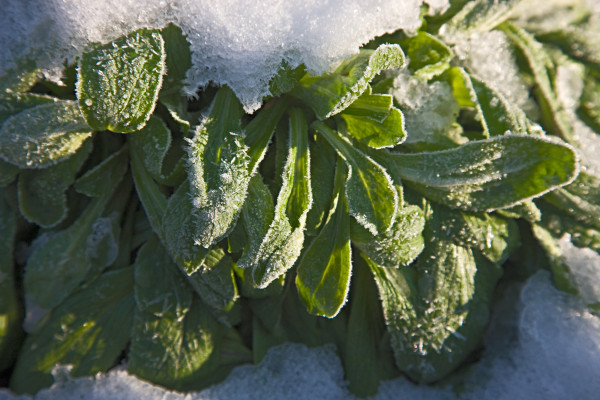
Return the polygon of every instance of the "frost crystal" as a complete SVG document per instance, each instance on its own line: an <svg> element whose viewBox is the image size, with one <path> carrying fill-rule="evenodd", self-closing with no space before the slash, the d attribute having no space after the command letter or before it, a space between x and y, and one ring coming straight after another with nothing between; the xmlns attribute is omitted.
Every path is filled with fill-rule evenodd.
<svg viewBox="0 0 600 400"><path fill-rule="evenodd" d="M308 70L315 73L325 72L350 55L358 52L360 46L376 36L399 29L414 30L421 25L419 14L422 0L314 1L297 0L280 2L184 0L46 0L3 0L0 22L0 76L22 65L26 59L32 59L47 77L53 80L60 79L64 59L73 62L89 42L106 42L139 28L161 28L172 22L181 27L191 44L193 66L188 72L187 92L194 95L196 88L211 82L229 85L240 99L246 111L253 111L260 107L263 97L269 94L268 83L277 72L284 59L292 68L304 63ZM448 5L448 0L428 0L433 12L443 11Z"/></svg>

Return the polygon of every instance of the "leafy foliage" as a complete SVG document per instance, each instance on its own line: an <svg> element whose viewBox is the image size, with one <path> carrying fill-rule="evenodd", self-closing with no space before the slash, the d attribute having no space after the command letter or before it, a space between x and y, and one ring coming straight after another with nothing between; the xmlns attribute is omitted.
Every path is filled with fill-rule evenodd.
<svg viewBox="0 0 600 400"><path fill-rule="evenodd" d="M418 382L433 383L453 374L479 349L498 290L517 278L504 272L505 264L524 266L519 250L521 238L536 240L546 256L540 266L551 271L558 289L578 293L575 272L564 262L557 240L569 233L574 244L600 252L600 179L580 156L580 141L571 123L574 114L599 135L598 55L584 29L529 30L527 14L516 18L521 1L490 1L455 2L446 14L428 17L418 33L397 32L375 40L327 74L315 77L302 65L293 69L283 60L278 75L269 83L272 95L255 115L246 115L231 88L205 87L194 100L182 95L183 80L191 59L187 40L174 24L159 30L141 29L108 43L91 45L79 58L76 82L60 87L35 83L35 70L0 78L0 270L0 369L10 370L13 391L32 393L51 384L54 364L73 364L72 375L89 375L108 370L125 358L129 373L175 390L196 390L224 378L235 365L262 358L269 347L290 340L315 345L333 341L342 355L351 390L364 397L376 392L379 382L401 372ZM500 83L483 74L463 56L460 39L491 31L506 37L517 56L518 77L537 102L521 103ZM565 58L589 73L582 81L583 93L568 106L558 88L556 64ZM22 332L23 309L34 306L49 311L30 332Z"/></svg>

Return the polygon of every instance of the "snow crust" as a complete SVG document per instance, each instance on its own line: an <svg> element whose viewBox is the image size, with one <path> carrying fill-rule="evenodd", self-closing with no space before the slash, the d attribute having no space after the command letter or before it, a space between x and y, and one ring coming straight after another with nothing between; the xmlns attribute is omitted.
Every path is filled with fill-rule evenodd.
<svg viewBox="0 0 600 400"><path fill-rule="evenodd" d="M542 271L530 278L522 287L514 286L508 290L496 310L485 338L486 349L481 360L468 371L460 393L451 387L417 386L403 378L383 382L374 400L390 400L402 398L419 399L463 399L467 400L494 399L539 399L556 400L570 398L588 399L596 398L600 388L597 372L600 368L600 318L589 313L581 299L554 289L548 272ZM333 348L328 346L310 349L301 344L286 344L270 350L260 364L242 366L235 369L225 381L201 392L184 394L164 390L129 375L123 369L89 378L70 379L66 368L54 370L58 383L32 397L36 400L74 399L103 400L107 399L122 400L144 399L155 400L292 399L304 399L325 398L335 400L356 398L348 392L341 363ZM19 396L0 390L0 400L30 400L30 396ZM575 252L572 261L583 263L587 256Z"/></svg>
<svg viewBox="0 0 600 400"><path fill-rule="evenodd" d="M304 63L309 71L319 74L331 69L338 62L357 52L360 46L374 37L400 29L411 31L420 26L419 13L423 0L309 0L279 0L275 1L233 0L214 1L203 0L2 0L0 20L0 76L17 67L19 60L33 59L49 79L59 80L64 60L72 62L90 42L106 42L140 27L161 28L172 22L181 27L191 44L193 67L188 71L186 91L190 94L210 82L230 85L248 112L259 109L263 97L269 94L268 83L277 72L284 59L292 68ZM448 0L430 0L431 11L440 12L448 7Z"/></svg>

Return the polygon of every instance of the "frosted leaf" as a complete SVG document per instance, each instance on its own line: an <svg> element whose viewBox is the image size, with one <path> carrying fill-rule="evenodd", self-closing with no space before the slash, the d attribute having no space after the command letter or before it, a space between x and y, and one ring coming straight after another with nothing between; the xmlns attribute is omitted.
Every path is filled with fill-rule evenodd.
<svg viewBox="0 0 600 400"><path fill-rule="evenodd" d="M277 198L274 215L267 231L264 235L249 237L250 242L248 251L244 252L238 263L239 268L251 268L251 278L254 286L263 289L293 266L300 255L304 241L304 231L306 224L306 218L312 204L312 191L310 181L310 161L308 145L308 129L305 115L298 109L291 109L287 157L283 170L281 188ZM254 217L258 221L245 224L257 233L264 229L264 221ZM266 199L266 193L258 188L256 200L265 203Z"/></svg>
<svg viewBox="0 0 600 400"><path fill-rule="evenodd" d="M6 119L0 128L0 158L21 168L43 168L56 163L71 156L92 133L82 116L76 102L67 100L53 102L39 105L24 110Z"/></svg>
<svg viewBox="0 0 600 400"><path fill-rule="evenodd" d="M242 109L234 93L226 86L219 90L213 101L209 115L197 129L188 149L188 173L194 202L195 231L194 238L200 246L208 248L226 236L233 228L246 198L250 176L250 160L245 142L245 134L241 128Z"/></svg>
<svg viewBox="0 0 600 400"><path fill-rule="evenodd" d="M579 159L574 148L557 139L530 135L502 135L487 140L471 141L453 149L416 153L389 153L378 157L396 179L413 182L416 189L428 197L454 208L473 211L487 211L511 206L541 195L572 182L579 172Z"/></svg>
<svg viewBox="0 0 600 400"><path fill-rule="evenodd" d="M104 45L95 45L83 54L78 63L77 94L81 111L88 124L96 131L110 130L114 132L126 133L140 130L145 124L154 110L165 69L165 57L164 42L159 32L142 29Z"/></svg>

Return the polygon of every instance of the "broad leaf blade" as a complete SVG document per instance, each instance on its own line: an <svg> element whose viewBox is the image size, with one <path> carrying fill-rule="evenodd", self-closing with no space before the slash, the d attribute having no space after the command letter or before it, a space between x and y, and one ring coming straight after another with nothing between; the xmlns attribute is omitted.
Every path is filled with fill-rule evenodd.
<svg viewBox="0 0 600 400"><path fill-rule="evenodd" d="M110 130L114 132L127 133L137 131L145 125L155 107L165 70L165 57L164 42L159 32L146 29L140 29L105 45L96 45L82 55L78 67L77 96L81 110L86 121L96 131Z"/></svg>
<svg viewBox="0 0 600 400"><path fill-rule="evenodd" d="M452 149L439 151L408 154L395 153L383 155L380 160L396 178L413 183L415 189L432 199L456 208L473 211L490 211L495 209L508 207L541 195L572 182L579 172L579 163L577 155L573 148L559 140L549 137L522 135L505 135L486 140L472 141Z"/></svg>
<svg viewBox="0 0 600 400"><path fill-rule="evenodd" d="M386 118L381 123L369 116L361 116L349 115L344 112L341 115L345 123L345 129L352 137L370 147L377 148L393 147L403 142L406 138L406 134L404 124L404 118L402 112L396 108L391 108Z"/></svg>
<svg viewBox="0 0 600 400"><path fill-rule="evenodd" d="M338 161L336 169L335 186L335 196L327 219L320 232L306 249L300 260L297 268L296 285L300 297L304 303L309 313L334 319L346 302L349 289L352 265L351 258L350 235L350 222L343 190L346 178L346 168L344 164Z"/></svg>
<svg viewBox="0 0 600 400"><path fill-rule="evenodd" d="M391 227L396 215L399 201L397 192L390 177L384 168L359 150L323 123L316 120L311 126L321 134L347 163L350 168L349 175L346 184L346 196L348 201L350 213L363 226L373 234L387 231Z"/></svg>
<svg viewBox="0 0 600 400"><path fill-rule="evenodd" d="M26 339L11 377L11 389L18 393L34 393L53 384L51 369L57 364L67 365L72 364L71 376L75 377L95 374L100 371L104 372L113 367L129 341L134 307L133 290L133 268L125 268L104 274L85 288L73 294L50 313L46 320L33 331Z"/></svg>
<svg viewBox="0 0 600 400"><path fill-rule="evenodd" d="M453 53L447 45L434 36L426 32L421 31L401 43L409 62L408 68L416 72L414 74L427 80L439 75L449 68L451 59L453 58Z"/></svg>
<svg viewBox="0 0 600 400"><path fill-rule="evenodd" d="M65 192L74 181L77 173L87 158L92 148L92 141L86 141L71 157L47 168L39 170L24 170L19 174L18 189L19 211L29 221L46 228L50 228L61 222L67 216L67 200Z"/></svg>
<svg viewBox="0 0 600 400"><path fill-rule="evenodd" d="M57 163L71 156L91 134L91 131L82 117L76 102L67 100L62 100L28 108L6 119L0 128L0 158L21 168L43 168Z"/></svg>
<svg viewBox="0 0 600 400"><path fill-rule="evenodd" d="M194 237L197 243L207 248L227 236L234 226L245 200L250 179L250 161L240 120L243 114L241 106L234 93L228 87L222 87L213 100L209 116L196 131L188 151L189 165L189 177L194 201L195 231Z"/></svg>
<svg viewBox="0 0 600 400"><path fill-rule="evenodd" d="M383 45L375 50L363 50L357 55L344 62L334 73L318 77L304 77L291 93L302 100L314 110L319 119L325 119L340 112L345 109L364 93L372 79L383 70L400 67L405 64L404 55L399 45Z"/></svg>

